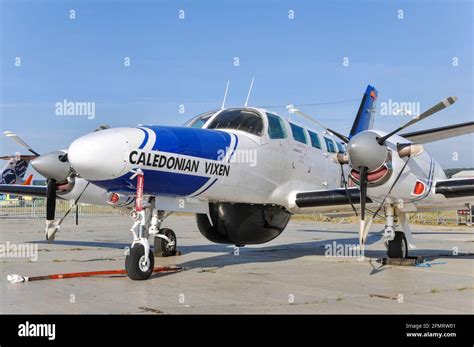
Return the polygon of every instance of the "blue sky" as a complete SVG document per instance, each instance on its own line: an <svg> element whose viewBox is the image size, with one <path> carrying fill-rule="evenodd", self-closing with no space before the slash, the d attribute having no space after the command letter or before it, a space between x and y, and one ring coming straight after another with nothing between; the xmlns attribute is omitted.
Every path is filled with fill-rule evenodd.
<svg viewBox="0 0 474 347"><path fill-rule="evenodd" d="M458 103L410 129L416 130L470 121L474 119L473 94L473 1L208 1L42 1L1 0L1 62L0 97L1 130L15 130L40 153L67 147L73 139L102 125L125 126L147 123L177 125L201 112L220 107L226 83L230 79L228 106L243 106L251 77L256 76L250 104L255 106L313 103L360 98L368 83L375 85L379 92L379 104L388 100L420 103L422 111L449 95L459 96ZM474 166L473 135L468 135L425 146L445 167ZM301 108L332 128L348 133L357 111L358 101ZM55 103L63 100L96 102L96 119L90 120L83 116L55 116ZM377 128L389 130L407 121L407 116L378 116L375 122ZM18 145L1 136L0 153L9 154L19 150ZM179 10L185 10L185 20L178 19ZM15 57L21 57L21 67L15 67ZM131 66L124 66L124 57L130 57ZM179 114L179 104L185 105L185 114ZM75 9L76 18L71 20L68 13ZM286 116L285 108L275 108L277 112ZM234 56L239 58L240 66L234 67ZM404 19L398 19L398 10L403 10ZM452 66L453 57L457 57L459 66ZM290 10L294 10L294 19L287 18ZM344 57L349 58L349 66L343 66ZM458 152L458 161L453 161L453 152Z"/></svg>

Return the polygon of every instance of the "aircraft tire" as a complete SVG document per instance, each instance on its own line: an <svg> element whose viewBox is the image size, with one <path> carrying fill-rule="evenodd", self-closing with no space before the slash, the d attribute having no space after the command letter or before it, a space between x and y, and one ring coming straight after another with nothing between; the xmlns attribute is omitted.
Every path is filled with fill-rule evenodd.
<svg viewBox="0 0 474 347"><path fill-rule="evenodd" d="M174 241L174 245L169 246L168 242L164 239L159 237L155 237L154 242L155 255L159 257L167 257L176 255L177 237L173 230L168 228L164 228L159 231L159 233L164 235L170 239Z"/></svg>
<svg viewBox="0 0 474 347"><path fill-rule="evenodd" d="M396 230L394 240L388 242L387 247L387 254L389 258L407 258L408 256L408 246L406 238L404 233Z"/></svg>
<svg viewBox="0 0 474 347"><path fill-rule="evenodd" d="M150 250L149 255L148 267L144 263L144 257L145 251L143 245L136 243L130 250L129 255L126 256L125 261L125 267L128 277L133 280L144 280L149 279L153 272L154 266L154 255Z"/></svg>

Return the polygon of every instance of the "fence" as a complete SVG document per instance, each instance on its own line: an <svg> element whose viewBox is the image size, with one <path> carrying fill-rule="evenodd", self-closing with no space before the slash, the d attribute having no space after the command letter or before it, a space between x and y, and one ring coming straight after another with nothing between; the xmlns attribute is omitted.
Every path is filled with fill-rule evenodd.
<svg viewBox="0 0 474 347"><path fill-rule="evenodd" d="M46 214L46 201L43 199L36 199L32 200L6 200L0 202L0 218L45 218ZM472 225L472 223L467 223L467 217L458 215L457 211L441 211L439 212L422 212L409 214L410 223L437 225L452 225L465 224ZM84 204L79 204L79 216L112 216L121 214L121 212L113 207ZM57 200L56 209L56 216L59 217L63 216L71 206L69 201ZM342 219L335 217L331 218L319 213L315 213L306 217L318 221L326 221L330 220L337 221ZM343 218L347 221L356 221L355 217ZM75 215L72 210L68 218ZM378 219L379 222L383 222L382 219Z"/></svg>
<svg viewBox="0 0 474 347"><path fill-rule="evenodd" d="M46 217L46 201L43 199L36 199L32 200L12 200L2 201L0 204L0 218L40 218L42 219ZM120 214L120 211L108 206L101 206L85 204L78 204L79 215L82 216L86 215L89 216L105 216L109 215L111 216ZM57 200L56 205L56 216L59 217L63 216L71 206L70 201ZM75 208L68 217L68 218L75 215Z"/></svg>
<svg viewBox="0 0 474 347"><path fill-rule="evenodd" d="M427 212L409 213L408 216L410 223L416 224L437 225L463 225L474 226L473 221L469 222L468 216L458 214L457 209L452 211ZM328 215L321 213L314 213L310 215L300 215L296 217L299 219L312 220L317 221L348 222L356 223L358 218L353 215L349 216ZM384 219L383 214L379 214L374 223L384 223Z"/></svg>

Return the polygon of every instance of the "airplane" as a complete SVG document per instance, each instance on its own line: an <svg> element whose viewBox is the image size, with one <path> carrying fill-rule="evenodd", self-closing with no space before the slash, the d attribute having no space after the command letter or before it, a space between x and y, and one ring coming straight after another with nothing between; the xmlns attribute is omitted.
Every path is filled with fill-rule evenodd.
<svg viewBox="0 0 474 347"><path fill-rule="evenodd" d="M383 238L389 258L405 258L415 246L406 213L461 207L474 201L474 179L448 179L439 163L423 149L423 144L474 132L474 122L400 134L402 130L454 104L458 98L448 97L391 132L373 129L377 90L369 84L364 94L350 132L347 136L327 127L291 105L287 106L289 112L313 121L324 131L316 131L266 109L248 106L218 109L196 116L181 126L148 125L114 128L103 126L74 140L67 149L40 155L14 133L8 132L9 136L36 156L32 161L32 167L47 179L47 187L29 187L14 185L0 185L0 192L47 197L46 229L46 240L52 242L65 216L55 220L56 198L74 201L71 210L78 202L113 206L129 213L133 223L131 230L133 240L125 260L126 275L133 280L146 280L151 276L154 264L154 255L149 239L153 239L155 256L171 256L176 253L177 237L173 230L161 227L164 221L172 212L188 212L196 214L197 226L202 235L212 242L240 246L264 243L274 239L283 232L293 214L317 212L351 212L359 217L359 240L361 247L365 244L373 219L379 214L385 218Z"/></svg>
<svg viewBox="0 0 474 347"><path fill-rule="evenodd" d="M36 157L33 155L21 155L18 151L15 155L9 156L1 156L0 159L8 161L7 163L0 172L0 184L15 184L30 185L32 181L33 174L29 175L26 180L23 180L29 165L30 161Z"/></svg>

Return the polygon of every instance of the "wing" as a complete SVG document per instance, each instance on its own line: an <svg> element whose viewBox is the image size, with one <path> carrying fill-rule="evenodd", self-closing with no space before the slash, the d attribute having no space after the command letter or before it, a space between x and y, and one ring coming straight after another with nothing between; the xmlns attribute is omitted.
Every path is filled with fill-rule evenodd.
<svg viewBox="0 0 474 347"><path fill-rule="evenodd" d="M474 200L474 178L457 178L455 179L441 180L436 182L435 189L436 194L440 194L444 195L447 199L458 198L465 198L472 197Z"/></svg>
<svg viewBox="0 0 474 347"><path fill-rule="evenodd" d="M332 211L332 212L339 211L353 211L352 204L357 210L360 203L360 190L356 187L352 187L345 190L344 188L324 190L301 192L296 194L295 201L295 205L299 208L303 209L307 208L313 211L327 212ZM372 201L368 198L368 203L373 206Z"/></svg>
<svg viewBox="0 0 474 347"><path fill-rule="evenodd" d="M301 210L297 213L306 213L305 210L325 213L328 212L349 212L353 211L351 204L359 211L360 197L359 199L360 190L356 187L350 187L346 193L345 188L302 192L296 194L294 204ZM452 179L440 180L435 183L435 194L442 194L450 203L441 205L417 206L418 211L430 211L451 210L466 206L466 203L470 203L474 202L474 178L461 178L457 179ZM378 206L368 198L368 209Z"/></svg>
<svg viewBox="0 0 474 347"><path fill-rule="evenodd" d="M20 185L16 185L0 184L0 194L10 194L23 196L42 197L46 197L46 193L47 187L45 186L38 186Z"/></svg>
<svg viewBox="0 0 474 347"><path fill-rule="evenodd" d="M421 144L426 143L432 142L444 139L463 135L468 134L474 132L474 122L467 122L448 126L413 132L403 134L399 135L413 142Z"/></svg>

